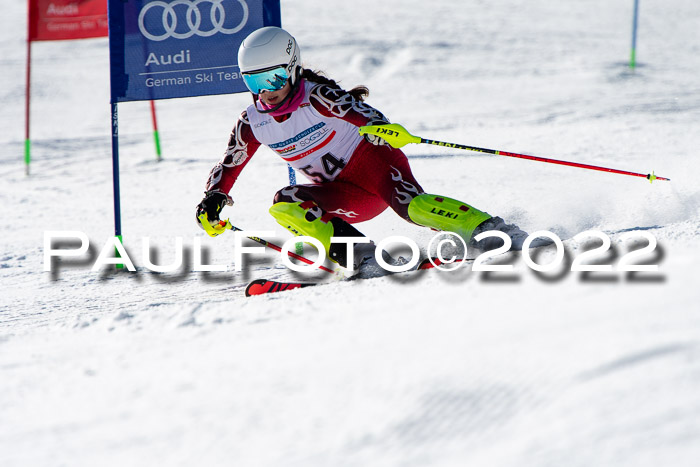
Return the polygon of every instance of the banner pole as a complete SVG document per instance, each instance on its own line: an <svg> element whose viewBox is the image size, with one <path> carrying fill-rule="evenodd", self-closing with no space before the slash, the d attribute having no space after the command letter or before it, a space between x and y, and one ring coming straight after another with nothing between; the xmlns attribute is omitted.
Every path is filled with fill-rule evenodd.
<svg viewBox="0 0 700 467"><path fill-rule="evenodd" d="M296 174L293 168L290 164L287 164L290 185L294 186L297 182L296 179ZM297 255L302 256L304 252L303 242L298 242L296 243L295 244L295 250Z"/></svg>
<svg viewBox="0 0 700 467"><path fill-rule="evenodd" d="M27 46L26 69L26 82L25 105L25 138L24 151L25 173L28 177L30 173L30 164L31 158L30 151L31 147L30 136L30 125L31 77L31 39L30 35L31 25L31 19L28 13L28 25ZM29 1L27 5L31 5Z"/></svg>
<svg viewBox="0 0 700 467"><path fill-rule="evenodd" d="M120 196L119 163L118 123L118 112L117 103L113 102L111 106L112 132L112 157L113 179L114 214L115 232L115 236L122 245L121 217ZM116 264L116 269L121 269L125 266L122 264ZM114 251L118 258L119 256L118 251Z"/></svg>
<svg viewBox="0 0 700 467"><path fill-rule="evenodd" d="M150 99L150 104L152 120L153 127L154 131L153 130L156 152L158 162L162 160L161 149L159 134L157 123L156 112L154 101Z"/></svg>

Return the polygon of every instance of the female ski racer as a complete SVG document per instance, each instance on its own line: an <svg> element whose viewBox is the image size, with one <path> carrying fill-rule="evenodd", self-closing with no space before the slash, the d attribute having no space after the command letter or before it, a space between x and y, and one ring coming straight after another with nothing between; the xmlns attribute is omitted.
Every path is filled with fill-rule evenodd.
<svg viewBox="0 0 700 467"><path fill-rule="evenodd" d="M296 40L285 30L275 27L265 27L252 32L239 47L238 62L243 79L253 98L253 103L242 113L233 129L223 158L210 172L204 198L197 207L197 221L211 237L223 232L219 216L223 206L234 204L228 194L241 172L261 145L267 145L295 169L304 173L313 183L287 186L276 193L269 211L281 225L295 234L314 237L322 243L330 259L343 266L361 272L376 268L374 243L356 243L351 251L345 243L330 242L332 237L365 237L352 224L372 219L389 207L407 221L434 229L456 232L468 242L481 231L504 230L512 239L513 249L520 249L527 234L518 228L460 201L441 195L427 194L413 176L407 158L401 150L393 148L377 135L360 135L357 127L390 123L384 115L364 102L369 90L361 85L345 92L332 80L302 67L299 47ZM502 240L491 237L469 245L483 250L502 245ZM348 264L350 251L354 260Z"/></svg>

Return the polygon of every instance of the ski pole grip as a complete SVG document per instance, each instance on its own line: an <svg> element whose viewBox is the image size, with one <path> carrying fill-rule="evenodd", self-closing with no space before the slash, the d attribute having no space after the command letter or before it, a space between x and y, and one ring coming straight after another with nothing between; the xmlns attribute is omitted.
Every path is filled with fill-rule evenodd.
<svg viewBox="0 0 700 467"><path fill-rule="evenodd" d="M233 227L228 219L219 221L219 224L213 225L208 221L208 217L206 213L202 213L199 217L200 223L203 228L208 235L212 237L216 237L227 230L233 229Z"/></svg>
<svg viewBox="0 0 700 467"><path fill-rule="evenodd" d="M400 148L411 143L422 143L421 138L410 134L404 127L399 124L384 124L382 125L371 125L359 127L359 134L361 135L370 134L378 136L385 140L390 145L394 148Z"/></svg>

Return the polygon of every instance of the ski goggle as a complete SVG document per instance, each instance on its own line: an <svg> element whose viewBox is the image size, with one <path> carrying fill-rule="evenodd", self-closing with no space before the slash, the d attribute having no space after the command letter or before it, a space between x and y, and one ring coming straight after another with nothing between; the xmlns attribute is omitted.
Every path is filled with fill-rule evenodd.
<svg viewBox="0 0 700 467"><path fill-rule="evenodd" d="M242 75L244 82L249 90L255 94L260 94L261 91L276 91L282 89L287 82L289 76L284 66L278 66L273 68L251 72L250 73L244 72Z"/></svg>

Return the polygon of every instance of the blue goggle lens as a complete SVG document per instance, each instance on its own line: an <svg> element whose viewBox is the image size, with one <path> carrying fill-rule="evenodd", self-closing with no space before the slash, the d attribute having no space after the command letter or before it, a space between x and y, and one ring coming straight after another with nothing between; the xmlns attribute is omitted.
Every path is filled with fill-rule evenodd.
<svg viewBox="0 0 700 467"><path fill-rule="evenodd" d="M257 94L264 90L269 91L276 91L282 89L285 85L289 77L284 67L281 66L273 69L254 72L252 73L242 73L243 79L247 87L252 93Z"/></svg>

